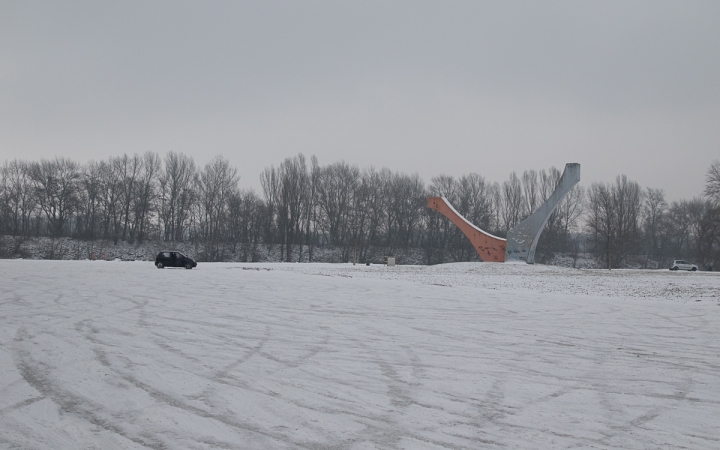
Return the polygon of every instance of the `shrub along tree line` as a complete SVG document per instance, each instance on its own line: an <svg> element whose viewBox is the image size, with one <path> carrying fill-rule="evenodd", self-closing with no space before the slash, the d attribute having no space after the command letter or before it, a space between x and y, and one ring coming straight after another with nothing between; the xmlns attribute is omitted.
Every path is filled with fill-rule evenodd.
<svg viewBox="0 0 720 450"><path fill-rule="evenodd" d="M240 188L237 169L219 155L201 168L186 154L171 152L164 157L148 152L81 164L65 158L38 161L7 160L0 169L0 234L15 236L17 247L26 238L44 236L137 243L149 240L202 243L204 261L221 261L240 247L251 255L260 245L279 246L284 261L311 260L317 247L331 246L341 250L343 261L363 261L375 254L394 254L398 249L421 248L426 263L477 260L477 254L453 223L427 207L427 196L445 196L469 221L501 237L549 197L562 174L557 168L511 173L506 181L491 183L475 172L458 177L442 175L432 178L428 186L419 176L370 167L362 169L343 161L321 166L313 155L308 161L301 153L265 169L260 176L262 193ZM570 192L549 219L538 246L537 260L547 261L559 252L576 256L582 250L592 253L608 267L621 267L631 259L664 264L675 258L691 259L703 266L720 264L720 161L708 168L704 196L668 204L661 189L643 188L622 174L612 183L593 183L587 190L578 185Z"/></svg>

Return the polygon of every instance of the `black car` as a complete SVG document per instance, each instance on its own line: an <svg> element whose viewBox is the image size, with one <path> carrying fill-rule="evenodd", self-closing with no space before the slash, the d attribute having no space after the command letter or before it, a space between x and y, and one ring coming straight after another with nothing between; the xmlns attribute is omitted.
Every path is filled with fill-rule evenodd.
<svg viewBox="0 0 720 450"><path fill-rule="evenodd" d="M156 268L162 269L166 267L183 267L187 269L191 269L197 266L197 263L191 258L177 251L162 251L157 254L155 261Z"/></svg>

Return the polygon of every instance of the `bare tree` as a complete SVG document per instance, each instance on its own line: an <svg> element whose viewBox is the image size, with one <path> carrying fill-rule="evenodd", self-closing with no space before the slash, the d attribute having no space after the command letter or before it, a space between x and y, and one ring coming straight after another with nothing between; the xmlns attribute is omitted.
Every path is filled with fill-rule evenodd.
<svg viewBox="0 0 720 450"><path fill-rule="evenodd" d="M720 205L720 160L715 160L711 165L707 172L706 177L706 184L704 192L705 196L709 198L711 201L717 205Z"/></svg>
<svg viewBox="0 0 720 450"><path fill-rule="evenodd" d="M50 235L56 237L62 236L65 232L72 216L77 207L78 181L80 176L78 164L68 159L62 158L57 158L53 160L42 160L38 163L31 163L29 172L34 188L34 192L39 206L45 215Z"/></svg>
<svg viewBox="0 0 720 450"><path fill-rule="evenodd" d="M566 195L556 210L559 217L559 222L564 236L569 237L572 232L576 231L580 219L584 211L585 189L579 185L575 185Z"/></svg>
<svg viewBox="0 0 720 450"><path fill-rule="evenodd" d="M612 252L614 249L614 234L616 233L615 224L616 220L612 192L612 188L608 185L600 183L593 183L588 193L588 207L586 225L590 238L591 243L594 245L596 253L603 254L606 262L608 270L612 268Z"/></svg>
<svg viewBox="0 0 720 450"><path fill-rule="evenodd" d="M493 212L493 207L488 185L483 177L476 173L470 173L459 178L457 182L457 191L459 211L469 220L481 228L486 229L490 229Z"/></svg>
<svg viewBox="0 0 720 450"><path fill-rule="evenodd" d="M146 152L143 156L142 169L137 180L136 193L133 200L134 220L131 233L131 238L137 237L138 241L142 242L146 239L151 223L151 217L158 194L157 194L161 164L159 154L152 152Z"/></svg>
<svg viewBox="0 0 720 450"><path fill-rule="evenodd" d="M98 168L100 175L100 199L102 207L102 221L103 237L107 239L111 237L116 244L120 238L120 229L122 221L122 178L120 173L117 169L118 165L114 163L115 158L111 158L107 161L101 161Z"/></svg>
<svg viewBox="0 0 720 450"><path fill-rule="evenodd" d="M489 229L496 235L500 237L506 237L507 228L504 228L503 217L503 205L502 188L498 182L495 182L488 186L488 195L492 202L492 206L493 216L490 228Z"/></svg>
<svg viewBox="0 0 720 450"><path fill-rule="evenodd" d="M199 230L201 239L204 243L205 259L209 261L222 261L224 254L224 247L221 245L229 234L226 229L228 224L230 201L237 192L238 175L236 169L231 167L229 161L217 155L204 168L197 179L198 205L200 209Z"/></svg>
<svg viewBox="0 0 720 450"><path fill-rule="evenodd" d="M186 233L192 210L196 200L195 184L197 176L197 171L193 159L181 153L169 152L165 158L165 167L160 179L161 200L160 205L160 216L163 226L164 241L183 241Z"/></svg>
<svg viewBox="0 0 720 450"><path fill-rule="evenodd" d="M314 248L317 243L317 194L319 183L321 173L317 157L313 155L311 158L311 163L309 177L308 193L306 197L305 212L305 227L306 243L308 246L308 262L312 262Z"/></svg>
<svg viewBox="0 0 720 450"><path fill-rule="evenodd" d="M526 213L526 205L523 193L522 183L514 171L510 175L509 179L502 184L502 217L503 225L506 230L510 230L521 221Z"/></svg>
<svg viewBox="0 0 720 450"><path fill-rule="evenodd" d="M543 202L551 196L555 189L562 175L560 171L556 167L552 166L548 171L542 170L539 174L539 182L540 196Z"/></svg>
<svg viewBox="0 0 720 450"><path fill-rule="evenodd" d="M349 217L353 203L353 198L359 185L360 172L358 168L341 161L320 169L317 187L317 204L319 209L318 224L326 242L332 245L347 248L348 233L350 229L350 222Z"/></svg>
<svg viewBox="0 0 720 450"><path fill-rule="evenodd" d="M360 185L355 202L354 209L356 213L354 222L355 232L354 238L358 253L357 257L361 261L367 261L370 256L369 252L372 245L382 245L381 229L386 212L384 208L385 202L383 196L384 189L382 176L372 166L362 172Z"/></svg>
<svg viewBox="0 0 720 450"><path fill-rule="evenodd" d="M700 218L698 219L695 238L696 248L694 256L698 264L708 268L714 265L717 267L720 262L720 205L707 201L704 209Z"/></svg>
<svg viewBox="0 0 720 450"><path fill-rule="evenodd" d="M490 228L493 215L493 204L489 187L481 175L474 173L462 176L456 180L454 190L456 198L453 203L460 214L474 224L485 230ZM478 256L476 250L457 227L453 227L453 237L449 250L454 260L463 261L476 260Z"/></svg>
<svg viewBox="0 0 720 450"><path fill-rule="evenodd" d="M427 192L418 174L409 175L397 173L393 177L389 192L389 206L388 215L393 217L394 229L388 230L388 248L392 253L397 248L408 248L418 241L421 235L422 218L427 207Z"/></svg>
<svg viewBox="0 0 720 450"><path fill-rule="evenodd" d="M643 194L642 190L637 182L629 181L625 175L617 177L614 189L614 197L618 220L618 253L623 257L637 252L641 243L640 222L642 207Z"/></svg>
<svg viewBox="0 0 720 450"><path fill-rule="evenodd" d="M691 256L691 220L690 211L695 208L690 206L691 201L683 200L671 204L667 212L667 219L660 222L662 236L666 243L665 255L671 259L689 259Z"/></svg>
<svg viewBox="0 0 720 450"><path fill-rule="evenodd" d="M126 154L122 156L114 159L113 162L120 178L122 217L122 231L120 235L121 240L126 240L128 235L128 229L132 223L131 215L134 211L131 206L136 197L137 192L137 180L142 169L142 159L139 155L135 154L131 157Z"/></svg>
<svg viewBox="0 0 720 450"><path fill-rule="evenodd" d="M459 230L448 218L443 215L428 209L425 215L425 255L427 264L444 261L447 253L455 260L459 259L456 249L458 241L462 242L463 237L458 234ZM432 178L428 191L429 195L434 196L445 197L452 205L458 205L457 184L455 177L443 174Z"/></svg>
<svg viewBox="0 0 720 450"><path fill-rule="evenodd" d="M232 244L232 251L236 252L236 245L240 244L242 252L242 259L245 261L257 261L257 247L260 241L262 234L263 202L253 190L247 191L236 191L231 195L229 200L228 221L228 230Z"/></svg>
<svg viewBox="0 0 720 450"><path fill-rule="evenodd" d="M645 199L643 207L643 226L646 239L646 255L645 266L647 267L650 258L657 259L661 257L663 252L662 237L661 233L662 227L662 223L665 218L668 206L665 200L665 192L661 189L657 189L647 188L644 197Z"/></svg>
<svg viewBox="0 0 720 450"><path fill-rule="evenodd" d="M262 187L265 200L266 215L269 221L264 221L264 242L269 245L275 244L276 234L280 234L281 256L284 255L284 240L286 224L285 220L287 216L281 213L282 187L282 183L280 171L272 166L263 171L260 177Z"/></svg>
<svg viewBox="0 0 720 450"><path fill-rule="evenodd" d="M77 232L78 236L88 239L93 240L97 237L97 233L102 221L102 211L101 194L103 181L102 177L101 164L94 161L91 161L83 167L81 174L80 182L82 194L81 199L81 205L82 217Z"/></svg>
<svg viewBox="0 0 720 450"><path fill-rule="evenodd" d="M1 212L4 219L4 228L6 232L22 240L29 237L31 228L31 218L37 206L36 198L33 194L33 185L29 174L30 166L26 161L14 160L5 163L0 171L0 178L2 182L2 194L0 201Z"/></svg>
<svg viewBox="0 0 720 450"><path fill-rule="evenodd" d="M452 204L456 204L457 200L456 192L457 186L456 179L452 176L442 174L431 179L431 184L429 188L430 194L434 196L444 197Z"/></svg>
<svg viewBox="0 0 720 450"><path fill-rule="evenodd" d="M292 249L294 245L299 244L302 252L302 238L304 221L303 219L308 212L306 208L308 206L307 199L310 187L310 177L306 167L304 155L299 154L293 158L288 158L281 164L281 196L282 212L285 216L284 220L285 226L286 260L290 261L292 257ZM298 256L299 260L302 256L301 251Z"/></svg>
<svg viewBox="0 0 720 450"><path fill-rule="evenodd" d="M642 201L642 192L640 186L635 182L630 181L623 175L617 177L615 184L609 185L594 183L591 187L588 198L588 208L587 227L596 251L606 260L608 268L619 267L629 255L637 254L641 240L639 223Z"/></svg>
<svg viewBox="0 0 720 450"><path fill-rule="evenodd" d="M524 171L522 178L523 194L525 203L525 207L523 208L527 215L531 214L542 201L540 197L541 193L541 188L539 184L538 172L534 170Z"/></svg>

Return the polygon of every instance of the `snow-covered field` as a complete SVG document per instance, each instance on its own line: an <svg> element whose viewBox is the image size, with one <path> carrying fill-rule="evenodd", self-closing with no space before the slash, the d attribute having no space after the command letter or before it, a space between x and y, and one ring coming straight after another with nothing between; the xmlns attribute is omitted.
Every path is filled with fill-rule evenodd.
<svg viewBox="0 0 720 450"><path fill-rule="evenodd" d="M196 270L157 270L148 262L40 261L0 260L0 448L44 449L201 448L421 449L426 448L720 448L720 273L672 273L668 271L583 271L556 267L477 263L398 267L315 264L200 264Z"/></svg>

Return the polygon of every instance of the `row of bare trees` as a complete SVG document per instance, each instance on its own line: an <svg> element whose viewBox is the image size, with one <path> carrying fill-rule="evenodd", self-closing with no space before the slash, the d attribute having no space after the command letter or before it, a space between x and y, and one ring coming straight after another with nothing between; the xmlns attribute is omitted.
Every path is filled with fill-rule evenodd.
<svg viewBox="0 0 720 450"><path fill-rule="evenodd" d="M703 268L717 267L720 262L720 161L715 161L707 171L704 195L696 198L668 203L663 190L650 188L642 189L638 183L628 180L626 176L618 176L614 183L593 183L587 193L585 224L586 239L589 247L609 268L622 267L631 259L644 258L644 266L650 266L650 260L665 267L674 259L692 259Z"/></svg>
<svg viewBox="0 0 720 450"><path fill-rule="evenodd" d="M512 173L504 183L491 183L475 172L459 177L437 176L426 186L421 177L371 167L362 169L343 161L321 166L314 156L309 161L301 154L286 159L277 166L267 167L260 176L262 193L240 189L237 169L219 155L201 168L185 154L170 152L163 158L151 152L140 155L124 155L82 165L65 158L32 162L18 160L6 161L0 170L0 234L16 236L20 240L33 236L72 236L80 239L137 242L149 240L201 242L204 260L218 261L242 248L249 259L260 245L280 246L283 261L312 260L317 247L331 246L341 250L343 260L366 260L378 254L392 254L401 249L422 249L427 263L474 260L478 257L461 232L444 217L427 208L427 196L446 196L461 214L480 227L502 237L550 196L562 173L557 169ZM668 204L661 189L645 189L621 175L613 184L593 183L587 191L578 185L566 197L548 221L538 247L537 260L548 260L557 252L576 254L583 250L593 252L610 267L620 267L632 258L645 257L645 265L680 258L695 259L706 266L718 260L718 208L720 204L720 163L714 163L708 172L707 188L702 198Z"/></svg>
<svg viewBox="0 0 720 450"><path fill-rule="evenodd" d="M308 166L303 154L292 158L288 158L277 167L271 166L260 176L267 213L275 225L272 240L280 244L286 259L291 261L294 249L298 250L297 257L302 257L303 251L307 251L310 258L315 247L319 245L329 245L343 249L343 259L365 260L371 248L381 247L391 252L398 248L423 246L426 196L425 186L419 176L394 173L386 169L378 170L371 168L363 170L342 161L321 167L313 156Z"/></svg>

